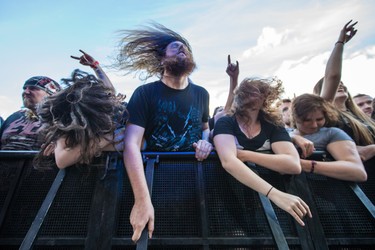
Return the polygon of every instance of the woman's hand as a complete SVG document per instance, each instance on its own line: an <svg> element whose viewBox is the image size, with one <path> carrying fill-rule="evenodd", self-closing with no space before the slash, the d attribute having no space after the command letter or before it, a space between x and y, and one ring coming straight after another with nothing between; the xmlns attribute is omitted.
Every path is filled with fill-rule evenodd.
<svg viewBox="0 0 375 250"><path fill-rule="evenodd" d="M312 218L312 215L308 205L300 198L294 195L289 194L278 190L276 188L272 188L268 195L268 198L272 201L279 207L290 214L301 226L304 226L305 224L302 219L307 215L310 218Z"/></svg>
<svg viewBox="0 0 375 250"><path fill-rule="evenodd" d="M292 135L291 137L294 144L298 146L301 150L301 158L306 158L310 156L315 150L314 143L311 141L305 138L300 135Z"/></svg>
<svg viewBox="0 0 375 250"><path fill-rule="evenodd" d="M357 22L350 24L352 21L351 19L349 22L345 24L345 25L341 31L338 40L338 42L340 42L344 44L351 40L355 35L357 31L354 26L358 23L359 22Z"/></svg>

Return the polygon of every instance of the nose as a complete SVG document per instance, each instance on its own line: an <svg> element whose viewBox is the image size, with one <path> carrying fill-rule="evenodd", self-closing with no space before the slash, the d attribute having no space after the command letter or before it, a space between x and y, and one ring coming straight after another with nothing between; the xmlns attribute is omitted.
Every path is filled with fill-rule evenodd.
<svg viewBox="0 0 375 250"><path fill-rule="evenodd" d="M371 108L372 106L372 104L370 103L366 103L364 104L365 108Z"/></svg>
<svg viewBox="0 0 375 250"><path fill-rule="evenodd" d="M30 89L27 87L22 91L26 94L29 94L30 93Z"/></svg>
<svg viewBox="0 0 375 250"><path fill-rule="evenodd" d="M316 128L318 127L318 123L316 121L312 121L311 126L311 127Z"/></svg>

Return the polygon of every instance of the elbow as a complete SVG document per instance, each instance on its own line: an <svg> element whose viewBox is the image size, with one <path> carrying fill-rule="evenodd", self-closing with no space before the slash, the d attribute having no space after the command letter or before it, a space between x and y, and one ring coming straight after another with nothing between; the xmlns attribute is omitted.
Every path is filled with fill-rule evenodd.
<svg viewBox="0 0 375 250"><path fill-rule="evenodd" d="M230 162L226 162L224 160L221 164L224 169L228 172L231 172L231 164L228 163Z"/></svg>
<svg viewBox="0 0 375 250"><path fill-rule="evenodd" d="M301 174L302 170L301 163L300 165L300 160L294 160L294 159L289 161L288 166L287 168L284 168L284 170L282 174L297 175Z"/></svg>
<svg viewBox="0 0 375 250"><path fill-rule="evenodd" d="M294 175L298 175L301 174L302 170L301 166L299 163L297 166L292 168L288 174Z"/></svg>
<svg viewBox="0 0 375 250"><path fill-rule="evenodd" d="M366 171L364 169L360 171L357 175L357 177L355 181L358 182L363 182L367 181L367 177L368 179Z"/></svg>
<svg viewBox="0 0 375 250"><path fill-rule="evenodd" d="M226 160L222 160L221 163L222 167L229 173L232 174L234 170L234 167L232 167L236 164L230 163L232 162Z"/></svg>

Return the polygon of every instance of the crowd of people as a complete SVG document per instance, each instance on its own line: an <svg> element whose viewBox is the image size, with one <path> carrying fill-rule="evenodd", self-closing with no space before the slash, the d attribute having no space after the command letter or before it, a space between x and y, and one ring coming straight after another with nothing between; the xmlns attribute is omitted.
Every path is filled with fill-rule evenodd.
<svg viewBox="0 0 375 250"><path fill-rule="evenodd" d="M372 96L358 94L352 98L347 88L341 81L342 58L344 47L356 34L355 22L350 21L344 25L328 61L324 76L316 85L312 92L286 99L281 98L284 90L282 81L276 78L262 79L246 77L238 84L239 62L232 63L230 55L226 71L229 77L229 93L225 105L217 108L211 117L209 113L209 91L193 82L189 77L196 67L191 47L188 41L179 34L157 23L141 29L121 31L123 36L119 45L120 50L114 66L126 73L141 73L143 80L156 76L159 80L139 86L126 103L124 94L117 93L110 80L100 65L92 56L80 50L83 55L71 57L93 70L95 75L76 69L68 79L62 79L61 84L45 76L35 76L25 82L22 95L24 108L12 114L4 121L0 119L1 150L39 150L34 162L36 167L42 169L53 166L64 168L77 164L88 164L103 151L123 151L124 164L134 193L134 203L130 216L130 222L134 229L133 241L137 241L146 226L151 239L154 228L154 210L145 177L141 151L195 152L195 158L199 161L205 161L212 151L216 152L224 169L239 182L269 198L273 203L290 214L300 225L304 225L303 218L312 216L308 205L300 198L277 189L255 173L243 162L250 162L282 174L298 175L303 171L348 181L363 182L367 180L366 168L375 163L375 136L374 103ZM308 160L315 150L327 151L332 157L333 161Z"/></svg>

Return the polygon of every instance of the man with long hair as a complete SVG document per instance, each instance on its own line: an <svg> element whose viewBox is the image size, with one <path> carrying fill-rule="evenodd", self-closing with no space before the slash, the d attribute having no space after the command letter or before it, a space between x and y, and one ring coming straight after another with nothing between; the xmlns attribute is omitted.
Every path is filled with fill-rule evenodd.
<svg viewBox="0 0 375 250"><path fill-rule="evenodd" d="M154 229L154 210L145 178L141 150L143 139L146 143L146 151L195 151L195 157L200 161L207 158L213 147L208 141L209 133L208 125L209 111L209 94L204 88L194 84L188 77L196 67L193 57L191 48L187 40L175 32L159 24L154 23L139 30L122 30L124 37L119 44L120 52L117 58L117 67L128 73L133 71L140 73L140 79L144 80L156 75L160 80L142 85L136 89L128 103L127 109L129 114L129 118L125 132L124 163L134 192L135 202L130 217L134 232L132 239L137 242L141 234L147 223L150 239Z"/></svg>

